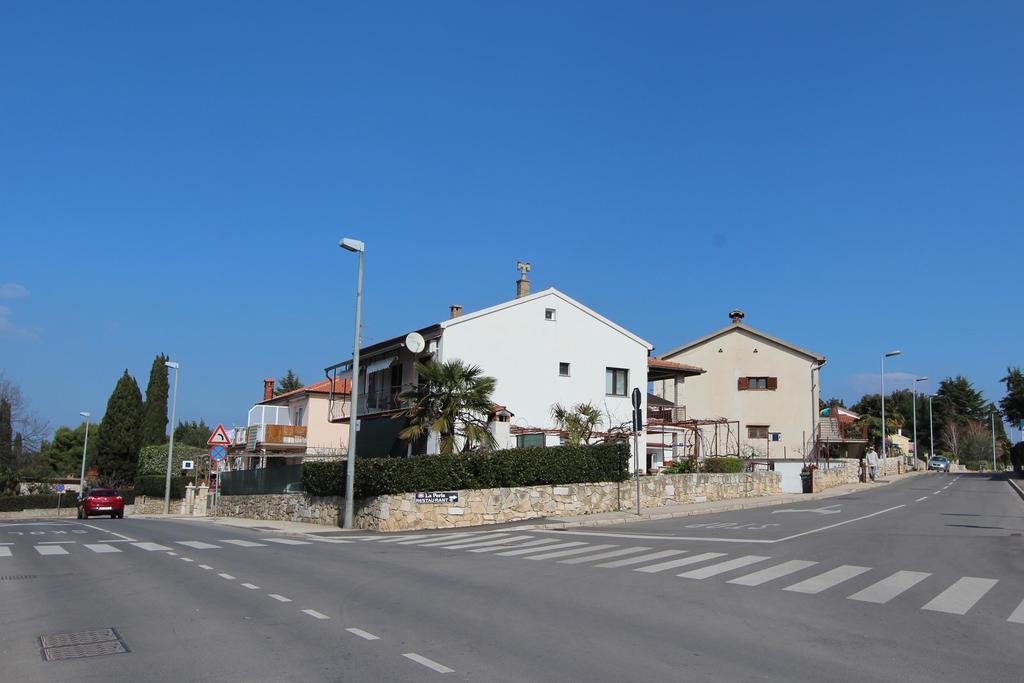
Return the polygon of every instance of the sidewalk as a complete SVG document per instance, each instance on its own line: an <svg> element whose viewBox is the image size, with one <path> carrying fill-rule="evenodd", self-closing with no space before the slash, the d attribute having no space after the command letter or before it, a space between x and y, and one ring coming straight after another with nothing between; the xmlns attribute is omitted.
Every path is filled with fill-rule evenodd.
<svg viewBox="0 0 1024 683"><path fill-rule="evenodd" d="M279 533L290 535L313 537L329 534L342 534L357 533L366 534L375 532L359 529L349 530L334 526L296 522L256 519L225 517L200 517L185 515L131 515L132 519L190 521L218 526L250 529L258 531Z"/></svg>
<svg viewBox="0 0 1024 683"><path fill-rule="evenodd" d="M884 486L906 478L927 473L925 472L910 472L899 475L894 475L871 484L857 483L839 486L820 493L806 494L786 494L745 499L737 499L651 508L642 508L639 515L632 511L624 511L584 515L547 518L546 523L530 526L542 529L565 529L586 526L597 526L623 524L684 517L774 506L784 504L799 504L868 490L872 487L880 485Z"/></svg>

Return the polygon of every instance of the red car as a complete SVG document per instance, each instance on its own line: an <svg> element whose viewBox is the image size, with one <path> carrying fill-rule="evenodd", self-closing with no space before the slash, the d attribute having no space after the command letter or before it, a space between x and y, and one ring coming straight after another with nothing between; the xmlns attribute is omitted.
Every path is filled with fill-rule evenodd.
<svg viewBox="0 0 1024 683"><path fill-rule="evenodd" d="M100 515L108 515L112 518L124 518L124 500L115 490L107 488L94 488L89 490L84 499L80 501L78 508L78 519L86 519L91 516Z"/></svg>

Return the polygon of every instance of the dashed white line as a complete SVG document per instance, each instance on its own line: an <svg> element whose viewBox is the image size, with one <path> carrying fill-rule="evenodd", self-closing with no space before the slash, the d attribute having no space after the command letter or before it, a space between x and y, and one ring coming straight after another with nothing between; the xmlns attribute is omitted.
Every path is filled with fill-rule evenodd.
<svg viewBox="0 0 1024 683"><path fill-rule="evenodd" d="M260 588L259 586L249 583L242 583L241 586L251 590L256 590Z"/></svg>
<svg viewBox="0 0 1024 683"><path fill-rule="evenodd" d="M72 522L78 525L87 527L112 535L129 542L134 542L135 539L130 538L130 537L116 532L110 531L104 528L89 524L81 522Z"/></svg>
<svg viewBox="0 0 1024 683"><path fill-rule="evenodd" d="M208 565L202 564L199 565L199 567L205 570L211 570L214 568L213 567Z"/></svg>
<svg viewBox="0 0 1024 683"><path fill-rule="evenodd" d="M217 549L221 547L214 544L212 544L199 541L178 541L177 544L189 547L196 549Z"/></svg>
<svg viewBox="0 0 1024 683"><path fill-rule="evenodd" d="M966 614L999 580L971 577L963 577L921 608L921 609L960 615Z"/></svg>
<svg viewBox="0 0 1024 683"><path fill-rule="evenodd" d="M221 539L220 542L234 545L242 547L265 547L267 544L252 542L252 541L236 539Z"/></svg>
<svg viewBox="0 0 1024 683"><path fill-rule="evenodd" d="M403 653L403 656L439 673L452 673L454 670L441 664L416 653Z"/></svg>
<svg viewBox="0 0 1024 683"><path fill-rule="evenodd" d="M286 538L263 538L259 540L275 543L286 545L297 545L310 544L310 541L304 541Z"/></svg>
<svg viewBox="0 0 1024 683"><path fill-rule="evenodd" d="M283 602L291 602L291 599L281 595L277 594L267 594L272 598L278 601Z"/></svg>
<svg viewBox="0 0 1024 683"><path fill-rule="evenodd" d="M153 551L167 551L171 548L156 543L150 542L131 542L132 545L146 551L152 552Z"/></svg>
<svg viewBox="0 0 1024 683"><path fill-rule="evenodd" d="M380 638L373 634L358 628L347 628L346 631L366 640L379 640Z"/></svg>
<svg viewBox="0 0 1024 683"><path fill-rule="evenodd" d="M184 557L179 557L182 561L189 562L194 562L194 560L190 558Z"/></svg>
<svg viewBox="0 0 1024 683"><path fill-rule="evenodd" d="M923 496L923 497L916 499L915 502L920 502L927 499L929 497L927 496Z"/></svg>
<svg viewBox="0 0 1024 683"><path fill-rule="evenodd" d="M305 609L301 611L310 616L320 620L329 620L330 617L312 609Z"/></svg>
<svg viewBox="0 0 1024 683"><path fill-rule="evenodd" d="M104 543L98 543L96 544L85 544L85 547L96 553L119 553L123 551L111 545Z"/></svg>
<svg viewBox="0 0 1024 683"><path fill-rule="evenodd" d="M167 551L167 553L166 554L170 556L176 556L179 555L175 552L171 551Z"/></svg>
<svg viewBox="0 0 1024 683"><path fill-rule="evenodd" d="M236 577L226 573L219 573L218 576L227 580L235 580Z"/></svg>
<svg viewBox="0 0 1024 683"><path fill-rule="evenodd" d="M65 555L69 553L59 545L50 545L46 546L36 545L34 547L39 554L44 556L51 555Z"/></svg>

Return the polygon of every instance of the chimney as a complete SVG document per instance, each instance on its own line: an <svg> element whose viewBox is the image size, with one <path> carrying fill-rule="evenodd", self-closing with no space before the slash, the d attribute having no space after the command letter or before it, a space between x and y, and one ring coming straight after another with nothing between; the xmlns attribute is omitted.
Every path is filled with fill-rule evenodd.
<svg viewBox="0 0 1024 683"><path fill-rule="evenodd" d="M739 309L735 309L728 314L733 324L740 324L745 316L745 313Z"/></svg>
<svg viewBox="0 0 1024 683"><path fill-rule="evenodd" d="M450 305L450 318L453 319L460 317L462 315L463 305Z"/></svg>
<svg viewBox="0 0 1024 683"><path fill-rule="evenodd" d="M532 269L529 263L518 261L516 267L520 272L520 279L516 281L516 298L522 298L529 295L530 291L530 281L526 278L526 274Z"/></svg>
<svg viewBox="0 0 1024 683"><path fill-rule="evenodd" d="M275 378L266 378L263 380L264 386L264 395L263 400L269 400L273 398L274 394L274 389L276 382Z"/></svg>

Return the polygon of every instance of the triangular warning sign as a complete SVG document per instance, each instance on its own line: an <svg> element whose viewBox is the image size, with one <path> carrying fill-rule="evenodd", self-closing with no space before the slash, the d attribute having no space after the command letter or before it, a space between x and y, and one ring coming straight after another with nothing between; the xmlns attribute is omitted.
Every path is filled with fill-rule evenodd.
<svg viewBox="0 0 1024 683"><path fill-rule="evenodd" d="M208 440L208 445L213 446L226 446L231 444L231 441L226 432L222 424L218 424L216 429Z"/></svg>

